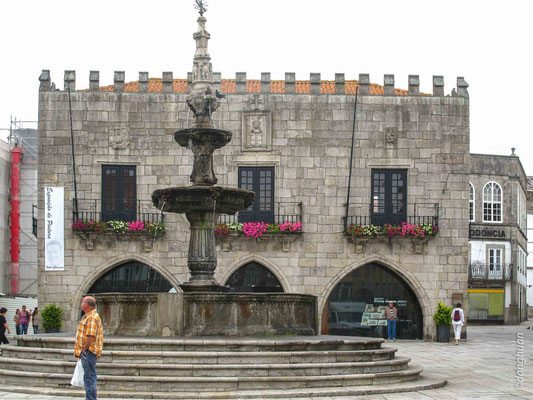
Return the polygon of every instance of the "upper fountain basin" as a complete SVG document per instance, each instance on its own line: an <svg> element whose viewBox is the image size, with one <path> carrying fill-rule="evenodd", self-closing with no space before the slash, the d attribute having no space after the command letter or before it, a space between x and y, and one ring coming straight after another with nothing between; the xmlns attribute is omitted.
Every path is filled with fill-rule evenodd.
<svg viewBox="0 0 533 400"><path fill-rule="evenodd" d="M182 129L174 133L174 140L182 147L188 147L192 145L211 145L213 149L221 148L231 141L232 137L232 133L228 131L212 128L194 127L192 128Z"/></svg>
<svg viewBox="0 0 533 400"><path fill-rule="evenodd" d="M153 192L152 199L154 206L164 212L179 213L183 213L201 211L213 211L218 214L234 214L239 211L246 209L253 204L255 193L252 191L236 188L224 188L220 186L208 186L194 185L192 186L175 187L164 189L160 189Z"/></svg>

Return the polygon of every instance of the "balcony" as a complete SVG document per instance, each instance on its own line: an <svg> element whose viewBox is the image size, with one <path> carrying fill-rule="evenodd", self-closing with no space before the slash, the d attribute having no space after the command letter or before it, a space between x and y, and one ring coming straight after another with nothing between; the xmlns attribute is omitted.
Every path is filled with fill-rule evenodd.
<svg viewBox="0 0 533 400"><path fill-rule="evenodd" d="M164 213L158 210L152 205L151 201L138 200L134 210L115 212L102 212L100 208L101 204L101 200L78 200L78 206L76 211L76 205L74 201L72 207L72 228L75 234L85 241L86 250L93 250L96 243L99 239L110 247L114 247L117 240L141 240L144 244L144 251L147 252L151 251L154 240L163 236L165 232L164 217Z"/></svg>
<svg viewBox="0 0 533 400"><path fill-rule="evenodd" d="M482 284L499 283L503 283L512 279L512 270L513 264L487 264L479 262L472 262L469 267L469 282L472 283Z"/></svg>
<svg viewBox="0 0 533 400"><path fill-rule="evenodd" d="M413 203L408 205L404 215L396 215L388 216L381 214L373 213L373 204L352 205L349 216L343 218L345 236L352 240L356 246L356 253L361 254L365 252L365 245L371 242L388 241L391 245L393 240L404 239L411 239L413 243L413 252L419 254L423 253L425 244L427 244L428 239L438 234L439 210L439 205L435 203Z"/></svg>
<svg viewBox="0 0 533 400"><path fill-rule="evenodd" d="M231 215L220 215L216 226L215 233L218 242L221 246L223 251L229 251L236 246L231 243L233 239L242 238L245 240L255 239L259 242L263 240L281 241L283 251L290 251L290 243L302 234L302 212L303 204L300 202L287 202L285 203L277 203L276 208L277 212L268 214L256 215L246 213Z"/></svg>

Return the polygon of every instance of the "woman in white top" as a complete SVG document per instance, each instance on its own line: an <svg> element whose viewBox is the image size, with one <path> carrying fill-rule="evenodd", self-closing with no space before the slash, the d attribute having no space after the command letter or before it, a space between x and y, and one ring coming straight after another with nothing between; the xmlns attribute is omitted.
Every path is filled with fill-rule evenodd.
<svg viewBox="0 0 533 400"><path fill-rule="evenodd" d="M464 324L464 313L462 309L460 308L462 304L458 303L457 303L455 308L453 309L451 314L452 324L455 336L456 343L454 344L458 345L461 337L461 333L462 327Z"/></svg>

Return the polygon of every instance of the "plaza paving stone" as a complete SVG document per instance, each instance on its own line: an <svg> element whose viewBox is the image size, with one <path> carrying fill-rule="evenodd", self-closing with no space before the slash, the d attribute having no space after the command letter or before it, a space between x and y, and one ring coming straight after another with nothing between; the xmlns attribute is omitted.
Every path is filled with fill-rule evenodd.
<svg viewBox="0 0 533 400"><path fill-rule="evenodd" d="M386 342L384 346L398 348L397 356L411 357L412 363L424 367L423 376L443 377L449 381L445 388L405 393L362 396L315 397L310 394L309 398L315 400L430 400L439 399L452 400L475 399L486 400L533 399L533 322L528 321L516 326L470 326L468 330L469 340L459 344L416 341L404 341ZM77 400L81 398L49 396L30 394L10 393L0 388L0 399ZM518 360L517 353L519 345L517 341L518 333L523 336L524 361L523 370L523 382L518 386L516 381Z"/></svg>

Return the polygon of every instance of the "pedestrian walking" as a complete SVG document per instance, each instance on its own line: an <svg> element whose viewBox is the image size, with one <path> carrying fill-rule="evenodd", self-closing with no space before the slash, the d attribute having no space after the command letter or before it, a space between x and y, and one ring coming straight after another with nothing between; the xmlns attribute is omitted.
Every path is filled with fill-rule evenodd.
<svg viewBox="0 0 533 400"><path fill-rule="evenodd" d="M5 307L1 307L3 308L0 308L0 343L3 344L8 344L9 342L6 336L5 335L6 329L9 334L11 334L11 332L8 326L6 318L7 309Z"/></svg>
<svg viewBox="0 0 533 400"><path fill-rule="evenodd" d="M82 301L81 308L85 314L78 326L76 334L74 353L76 358L80 358L84 369L84 383L86 394L86 400L96 400L97 392L97 385L96 362L102 353L103 345L103 332L102 323L100 317L96 311L96 303L93 297L87 296Z"/></svg>
<svg viewBox="0 0 533 400"><path fill-rule="evenodd" d="M461 333L462 327L464 324L464 312L461 308L461 304L457 303L455 308L452 311L452 324L454 332L456 344L457 346L461 337Z"/></svg>
<svg viewBox="0 0 533 400"><path fill-rule="evenodd" d="M20 317L20 309L16 309L15 316L14 314L14 319L16 331L16 335L20 335L20 325L19 321Z"/></svg>
<svg viewBox="0 0 533 400"><path fill-rule="evenodd" d="M31 318L31 315L27 310L25 305L23 305L19 315L20 335L27 335L28 325Z"/></svg>
<svg viewBox="0 0 533 400"><path fill-rule="evenodd" d="M31 320L34 334L38 334L38 330L40 323L40 316L39 312L38 307L35 307L34 311L33 311Z"/></svg>
<svg viewBox="0 0 533 400"><path fill-rule="evenodd" d="M392 301L390 301L386 310L387 325L388 337L389 340L396 340L396 333L397 313L397 309Z"/></svg>

